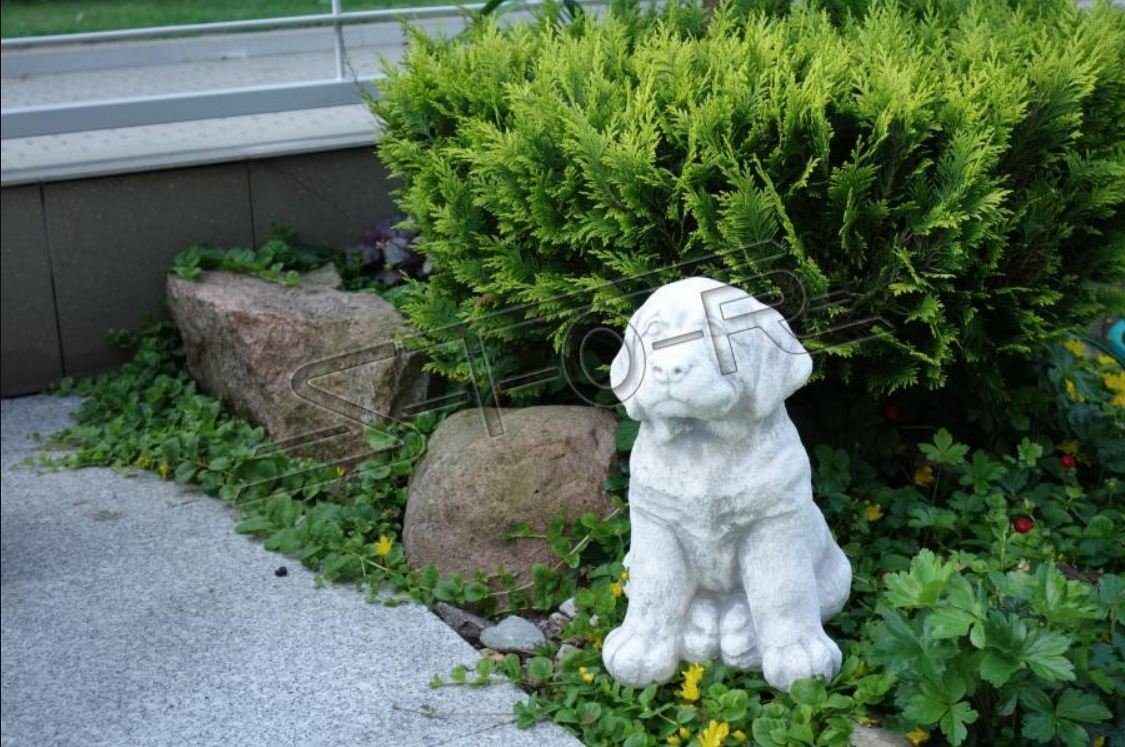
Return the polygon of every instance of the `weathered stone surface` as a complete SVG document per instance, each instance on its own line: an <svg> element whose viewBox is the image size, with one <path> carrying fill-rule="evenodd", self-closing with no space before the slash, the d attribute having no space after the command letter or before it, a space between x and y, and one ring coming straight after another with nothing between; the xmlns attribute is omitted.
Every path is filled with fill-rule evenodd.
<svg viewBox="0 0 1125 747"><path fill-rule="evenodd" d="M434 564L443 575L457 573L469 579L478 569L490 574L501 567L527 582L534 563L553 565L558 560L544 540L537 538L504 539L511 526L525 522L539 532L558 516L570 521L588 512L607 514L611 504L603 484L616 462L615 434L616 420L611 412L591 407L549 406L498 410L503 434L490 437L479 410L460 411L444 421L432 435L426 454L412 476L404 522L404 548L410 562L418 568Z"/></svg>
<svg viewBox="0 0 1125 747"><path fill-rule="evenodd" d="M343 458L364 453L356 424L339 413L374 422L377 414L396 416L404 404L422 399L426 384L418 354L394 354L390 342L411 331L395 308L376 295L338 291L339 277L333 269L322 268L306 276L298 286L285 286L242 274L209 271L193 282L169 275L167 290L169 309L183 337L188 368L202 388L220 397L232 410L265 427L274 440L282 442L350 422L355 432L304 446L300 452L324 458ZM308 386L327 391L347 403L333 411L307 401L294 393L294 375L305 366L326 360L307 380Z"/></svg>
<svg viewBox="0 0 1125 747"><path fill-rule="evenodd" d="M546 639L537 626L525 619L518 616L509 616L496 625L485 629L481 632L480 639L482 644L498 652L511 652L530 653L535 647L544 643Z"/></svg>
<svg viewBox="0 0 1125 747"><path fill-rule="evenodd" d="M321 267L303 274L300 281L301 287L311 287L315 286L324 287L332 289L340 289L342 285L342 280L336 268L333 264L326 264Z"/></svg>

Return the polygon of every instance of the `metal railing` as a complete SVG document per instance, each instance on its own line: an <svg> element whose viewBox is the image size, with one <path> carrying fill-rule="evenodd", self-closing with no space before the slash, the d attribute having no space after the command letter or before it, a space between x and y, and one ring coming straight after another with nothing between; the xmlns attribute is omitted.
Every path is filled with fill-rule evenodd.
<svg viewBox="0 0 1125 747"><path fill-rule="evenodd" d="M153 27L0 39L0 52L21 49L35 49L80 44L91 44L237 32L247 32L296 28L339 27L358 23L456 16L465 12L477 12L484 8L487 3L475 3L463 5L441 5L379 9L343 12L340 0L332 0L332 10L328 13ZM542 0L525 0L520 7L533 7L543 5Z"/></svg>
<svg viewBox="0 0 1125 747"><path fill-rule="evenodd" d="M15 52L113 42L162 39L283 29L333 27L335 76L311 81L120 98L10 108L0 111L0 138L9 139L255 114L261 114L353 104L377 95L376 80L362 81L348 75L347 52L344 41L344 26L357 24L452 17L480 11L487 3L396 8L343 12L341 0L332 0L331 12L320 14L20 38L0 39L0 52ZM508 7L514 10L529 10L544 5L544 0L523 0ZM586 0L585 5L599 5L605 0Z"/></svg>

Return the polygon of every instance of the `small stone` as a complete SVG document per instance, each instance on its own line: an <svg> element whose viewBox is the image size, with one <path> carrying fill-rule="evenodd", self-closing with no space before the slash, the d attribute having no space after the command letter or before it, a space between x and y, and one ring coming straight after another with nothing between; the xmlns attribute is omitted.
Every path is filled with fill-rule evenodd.
<svg viewBox="0 0 1125 747"><path fill-rule="evenodd" d="M573 645L565 643L561 645L556 653L555 659L557 663L561 664L571 655L579 651L580 649Z"/></svg>
<svg viewBox="0 0 1125 747"><path fill-rule="evenodd" d="M286 566L281 566L276 568L274 572L276 577L286 577L288 574L288 570Z"/></svg>
<svg viewBox="0 0 1125 747"><path fill-rule="evenodd" d="M434 605L434 612L448 625L463 638L471 642L479 640L481 631L492 624L483 617L443 602L439 602Z"/></svg>
<svg viewBox="0 0 1125 747"><path fill-rule="evenodd" d="M570 618L574 618L577 614L576 601L574 597L570 597L560 605L559 610L562 614Z"/></svg>
<svg viewBox="0 0 1125 747"><path fill-rule="evenodd" d="M558 612L555 612L537 624L547 638L557 638L560 634L565 626L570 622L570 618Z"/></svg>
<svg viewBox="0 0 1125 747"><path fill-rule="evenodd" d="M532 623L523 618L516 616L509 616L498 624L483 630L480 635L480 642L484 645L497 651L530 653L535 647L544 643L546 639L542 631Z"/></svg>
<svg viewBox="0 0 1125 747"><path fill-rule="evenodd" d="M909 741L902 735L883 729L856 724L850 738L850 744L854 747L908 747Z"/></svg>

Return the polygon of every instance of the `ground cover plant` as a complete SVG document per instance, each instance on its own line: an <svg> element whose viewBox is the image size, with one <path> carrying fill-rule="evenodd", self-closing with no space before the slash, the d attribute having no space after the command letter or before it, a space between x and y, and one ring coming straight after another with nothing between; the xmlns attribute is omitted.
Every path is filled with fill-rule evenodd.
<svg viewBox="0 0 1125 747"><path fill-rule="evenodd" d="M910 734L915 743L988 744L1062 743L1076 746L1122 734L1125 639L1119 625L1125 593L1122 571L1122 481L1125 470L1125 375L1119 362L1076 341L1051 348L1041 369L1045 406L1011 414L1023 434L1011 449L973 449L936 424L920 422L908 412L868 399L870 435L847 449L824 443L813 449L816 497L855 569L854 596L830 630L846 651L844 669L831 683L801 681L788 696L774 692L758 675L735 672L718 663L686 666L673 683L636 690L614 683L601 668L599 646L605 634L619 622L625 610L627 512L585 517L574 526L552 525L547 536L560 562L536 568L530 585L487 576L440 578L433 569L410 569L398 543L411 463L399 456L420 453L421 442L441 418L432 414L369 436L379 454L346 472L271 451L264 431L226 413L218 400L199 392L186 371L177 333L168 325L151 325L138 334L118 334L118 342L135 347L134 360L117 371L81 382L65 382L59 391L86 397L73 425L50 440L73 451L39 459L43 466L108 466L123 470L146 469L241 506L239 529L318 571L318 580L351 582L387 603L443 601L491 612L497 580L515 609L548 611L573 594L579 613L563 634L576 648L560 661L550 643L535 656L483 658L475 671L437 673L434 686L483 686L509 678L530 692L515 714L523 725L551 718L592 744L845 744L854 723L880 723ZM625 467L606 485L623 499L628 482L627 456L636 429L626 419L617 438Z"/></svg>
<svg viewBox="0 0 1125 747"><path fill-rule="evenodd" d="M638 2L619 0L603 18L546 12L536 25L505 25L486 19L452 39L432 39L415 31L402 64L390 66L374 111L384 122L379 154L403 185L397 196L440 273L404 306L416 328L440 336L448 324L463 322L490 345L496 367L519 369L540 344L561 347L570 321L621 323L635 303L628 295L690 272L723 279L752 278L758 296L785 278L799 280L808 298L844 293L848 302L807 310L797 323L808 347L821 350L819 373L881 393L915 385L953 387L999 398L1028 365L1030 352L1057 330L1088 317L1096 287L1109 296L1122 272L1122 144L1125 140L1125 13L1104 3L1082 12L1071 1L1032 2L933 1L825 3L726 2L710 15L696 4L672 1L653 11ZM853 344L828 330L860 318L892 333ZM494 310L517 304L550 323L517 327ZM431 367L455 378L471 375L461 362L438 357ZM584 304L560 303L577 290Z"/></svg>

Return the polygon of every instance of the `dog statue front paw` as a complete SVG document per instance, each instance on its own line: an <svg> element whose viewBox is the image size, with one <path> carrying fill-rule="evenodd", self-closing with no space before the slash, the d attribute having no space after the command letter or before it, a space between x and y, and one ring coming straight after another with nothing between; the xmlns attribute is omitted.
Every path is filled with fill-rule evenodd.
<svg viewBox="0 0 1125 747"><path fill-rule="evenodd" d="M784 691L788 691L793 682L800 679L819 677L829 680L839 671L842 660L842 654L838 646L821 630L813 634L799 638L792 643L765 648L762 658L762 669L765 679L771 686Z"/></svg>
<svg viewBox="0 0 1125 747"><path fill-rule="evenodd" d="M679 655L674 636L653 632L645 633L625 624L608 634L603 645L602 658L607 670L618 682L635 687L643 687L654 682L662 683L670 679L677 671Z"/></svg>

